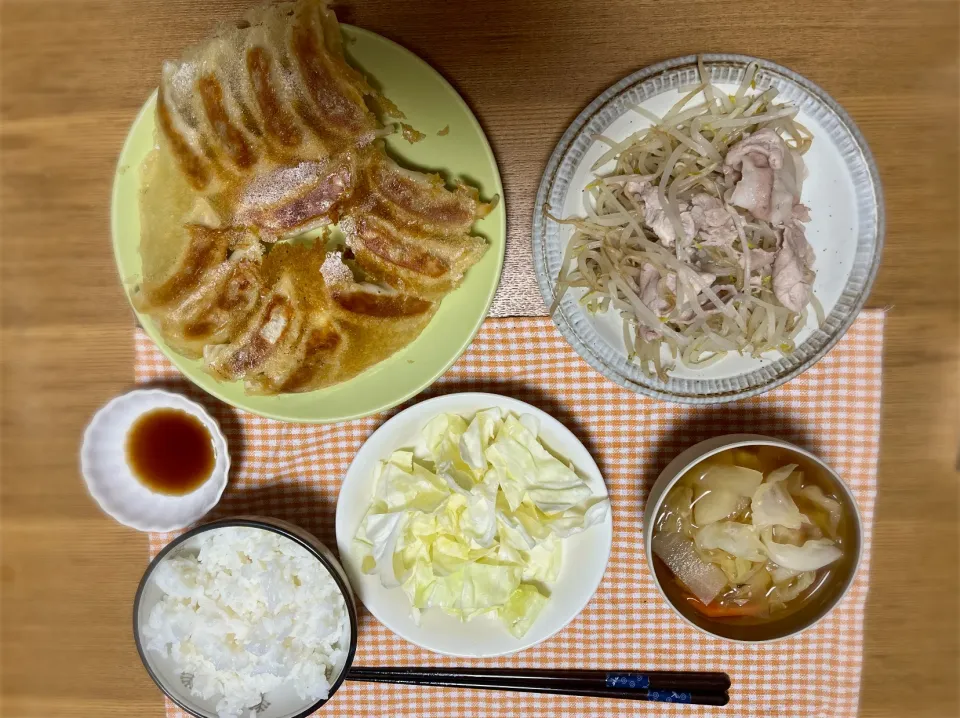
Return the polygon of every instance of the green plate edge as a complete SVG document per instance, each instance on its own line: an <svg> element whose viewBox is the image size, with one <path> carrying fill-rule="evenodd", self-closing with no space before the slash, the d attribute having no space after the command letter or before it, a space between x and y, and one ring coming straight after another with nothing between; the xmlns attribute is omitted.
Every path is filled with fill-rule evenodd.
<svg viewBox="0 0 960 718"><path fill-rule="evenodd" d="M435 317L416 340L402 350L347 382L313 392L266 397L244 395L241 382L221 383L203 371L200 361L183 357L166 346L150 318L134 310L144 330L185 377L210 394L235 407L270 418L301 423L327 423L358 418L392 408L426 389L456 361L476 336L494 297L503 265L506 241L506 217L503 188L495 156L477 119L457 92L437 71L407 49L375 33L349 25L342 25L347 56L407 114L407 121L427 136L413 146L398 136L388 138L388 150L412 168L439 171L450 181L459 177L478 187L485 200L498 194L501 200L493 212L475 225L474 232L486 237L491 245L482 260L470 269L462 286L444 299ZM139 275L139 164L153 145L153 110L157 92L153 93L139 112L123 145L114 180L111 205L111 232L116 263L125 291ZM447 125L450 129L446 137L435 134Z"/></svg>

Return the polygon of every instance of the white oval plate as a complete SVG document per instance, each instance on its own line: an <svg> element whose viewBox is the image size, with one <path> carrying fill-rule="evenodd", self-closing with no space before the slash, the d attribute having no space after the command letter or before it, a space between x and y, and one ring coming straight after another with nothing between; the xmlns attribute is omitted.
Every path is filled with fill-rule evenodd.
<svg viewBox="0 0 960 718"><path fill-rule="evenodd" d="M496 617L483 616L463 622L436 609L423 610L419 626L412 619L408 600L401 588L389 589L383 587L378 577L364 574L360 569L361 556L353 540L374 494L374 467L396 450L414 446L423 426L432 418L443 413L454 413L470 418L478 411L496 406L515 415L532 414L538 418L544 443L557 454L569 460L598 496L607 496L607 490L597 465L581 442L560 422L535 407L508 397L482 393L462 393L437 397L415 405L394 416L372 434L356 455L344 479L338 499L336 518L336 535L341 562L360 600L379 621L402 638L434 652L461 657L492 657L516 652L546 640L569 624L588 603L601 582L611 550L613 525L610 513L604 522L564 540L562 571L552 589L550 600L526 635L519 639L512 636Z"/></svg>
<svg viewBox="0 0 960 718"><path fill-rule="evenodd" d="M879 266L884 228L882 197L877 169L865 141L847 114L819 87L780 65L742 55L702 55L711 80L722 89L735 92L750 61L761 63L756 78L757 91L776 86L779 101L789 101L799 107L798 120L814 133L813 145L804 158L810 172L801 199L811 210L812 221L807 225L807 236L816 253L814 292L824 307L826 322L817 329L813 317L797 339L797 350L788 358L772 352L757 359L733 355L698 371L677 364L667 382L646 376L628 357L622 341L621 321L617 312L592 316L577 302L585 290L569 290L553 318L562 333L584 359L611 380L631 390L665 400L697 404L719 403L755 395L780 385L811 367L840 339L863 306ZM635 103L660 116L681 98L679 90L700 82L695 55L660 63L621 80L587 107L564 134L548 163L535 204L533 227L534 265L540 290L548 307L552 304L563 254L573 230L547 218L543 211L547 204L555 216L583 216L581 190L593 177L591 166L609 147L593 138L597 132L618 141L651 123L629 108Z"/></svg>

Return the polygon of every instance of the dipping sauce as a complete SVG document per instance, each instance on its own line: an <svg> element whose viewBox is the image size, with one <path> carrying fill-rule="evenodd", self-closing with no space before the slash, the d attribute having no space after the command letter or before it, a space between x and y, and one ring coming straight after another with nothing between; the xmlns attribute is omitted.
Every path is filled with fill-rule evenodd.
<svg viewBox="0 0 960 718"><path fill-rule="evenodd" d="M145 413L134 422L127 434L126 447L127 460L136 478L154 493L179 496L190 493L201 485L211 476L215 463L215 452L210 432L200 419L180 409L160 408Z"/></svg>

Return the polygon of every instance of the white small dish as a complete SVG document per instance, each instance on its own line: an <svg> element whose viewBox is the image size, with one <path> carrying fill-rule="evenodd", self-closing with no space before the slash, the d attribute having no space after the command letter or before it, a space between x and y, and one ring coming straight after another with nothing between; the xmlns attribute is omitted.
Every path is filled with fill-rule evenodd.
<svg viewBox="0 0 960 718"><path fill-rule="evenodd" d="M81 452L81 470L89 492L105 512L122 524L144 532L167 532L181 529L199 520L218 502L227 484L230 462L226 441L217 423L202 406L180 395L156 389L133 391L115 398L97 412L85 430ZM161 408L179 409L199 419L211 434L215 455L215 464L210 477L193 492L180 496L166 495L152 491L135 477L126 457L126 439L131 426L139 417L152 410Z"/></svg>
<svg viewBox="0 0 960 718"><path fill-rule="evenodd" d="M854 495L838 474L825 462L814 454L789 442L767 436L751 434L732 434L712 438L699 443L683 451L668 464L655 481L647 498L643 519L643 536L648 570L660 595L675 613L687 624L708 635L739 643L753 644L774 642L795 636L811 628L825 618L843 599L851 589L862 558L863 536L862 520ZM799 455L820 467L833 485L839 498L853 523L855 542L849 549L856 552L855 558L849 565L849 570L832 581L833 587L815 611L811 611L806 621L799 623L793 621L771 622L757 627L757 637L748 639L736 638L722 634L724 624L714 623L711 628L691 621L689 617L679 610L663 588L657 575L652 548L653 532L659 512L670 489L691 469L709 457L729 449L751 446L769 446L782 448Z"/></svg>
<svg viewBox="0 0 960 718"><path fill-rule="evenodd" d="M343 481L337 504L336 533L341 561L360 600L381 623L401 637L428 650L447 655L470 658L499 656L517 652L550 638L573 620L589 602L601 582L611 552L613 525L610 513L603 522L563 541L563 563L558 579L551 588L550 600L527 633L521 639L515 638L495 617L481 616L465 623L436 609L423 611L419 625L412 618L408 599L400 588L390 589L383 587L378 577L362 573L360 562L362 557L354 538L370 504L374 488L374 468L395 450L414 446L423 426L432 418L443 413L458 414L470 419L477 411L493 407L518 415L533 414L539 421L543 443L571 463L597 496L607 496L607 490L598 467L582 443L561 423L541 410L515 399L487 393L462 393L437 397L415 405L391 418L372 434L356 455Z"/></svg>

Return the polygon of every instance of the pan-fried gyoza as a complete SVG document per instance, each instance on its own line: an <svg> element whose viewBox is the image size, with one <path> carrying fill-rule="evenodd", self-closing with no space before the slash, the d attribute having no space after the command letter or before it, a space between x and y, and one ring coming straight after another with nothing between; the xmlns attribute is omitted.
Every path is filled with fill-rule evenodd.
<svg viewBox="0 0 960 718"><path fill-rule="evenodd" d="M371 108L389 117L402 117L344 58L338 22L323 0L300 0L261 6L186 53L180 61L164 63L157 103L157 146L142 166L144 189L141 201L141 253L144 274L134 293L135 306L152 317L167 343L185 356L203 359L206 369L221 381L243 380L247 392L271 394L314 390L344 381L396 352L419 335L446 294L455 289L486 250L486 241L470 234L473 222L489 213L497 201L481 202L477 189L461 184L449 190L441 177L404 169L386 155L382 138L392 131ZM344 243L328 252L326 227L339 223ZM282 241L320 228L324 232L312 243Z"/></svg>

